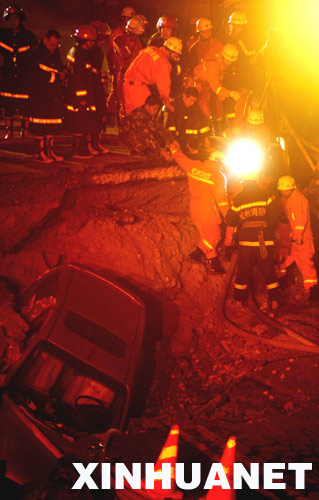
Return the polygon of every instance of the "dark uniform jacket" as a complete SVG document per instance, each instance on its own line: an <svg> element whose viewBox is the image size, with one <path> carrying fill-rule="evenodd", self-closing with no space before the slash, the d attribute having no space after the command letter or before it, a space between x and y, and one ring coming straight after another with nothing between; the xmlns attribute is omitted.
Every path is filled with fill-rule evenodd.
<svg viewBox="0 0 319 500"><path fill-rule="evenodd" d="M3 58L2 71L2 79L0 83L0 95L4 98L15 99L17 102L28 99L27 83L28 61L30 50L37 45L37 40L36 35L22 26L16 34L10 29L0 29L0 53Z"/></svg>
<svg viewBox="0 0 319 500"><path fill-rule="evenodd" d="M67 77L66 100L66 119L67 127L71 132L80 134L91 133L95 133L99 131L97 120L96 78L98 71L93 65L91 50L87 50L76 44L69 52L67 56Z"/></svg>
<svg viewBox="0 0 319 500"><path fill-rule="evenodd" d="M274 197L269 197L266 191L258 186L254 181L245 185L242 191L235 196L233 200L232 205L227 214L226 221L227 226L238 227L238 233L239 245L244 246L256 247L263 243L266 246L273 246L274 242L272 229L275 223L274 204Z"/></svg>
<svg viewBox="0 0 319 500"><path fill-rule="evenodd" d="M63 114L63 84L59 73L65 70L64 66L62 62L59 50L57 49L52 53L47 49L42 41L30 54L29 69L30 107L30 126L40 128L44 125L43 130L45 133L48 125L61 125Z"/></svg>

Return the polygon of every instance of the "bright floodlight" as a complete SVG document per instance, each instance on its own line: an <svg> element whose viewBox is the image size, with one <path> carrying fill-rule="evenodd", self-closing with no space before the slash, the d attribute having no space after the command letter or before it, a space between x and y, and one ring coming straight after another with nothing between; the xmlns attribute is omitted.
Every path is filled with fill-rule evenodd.
<svg viewBox="0 0 319 500"><path fill-rule="evenodd" d="M263 159L263 155L259 146L253 141L246 139L242 139L230 144L226 158L225 164L227 165L232 175L244 179L257 177L262 165Z"/></svg>

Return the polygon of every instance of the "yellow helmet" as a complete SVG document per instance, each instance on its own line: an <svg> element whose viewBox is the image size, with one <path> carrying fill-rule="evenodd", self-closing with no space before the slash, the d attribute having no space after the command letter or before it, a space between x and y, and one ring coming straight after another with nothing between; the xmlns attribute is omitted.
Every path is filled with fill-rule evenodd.
<svg viewBox="0 0 319 500"><path fill-rule="evenodd" d="M199 32L210 30L214 27L213 26L211 20L204 18L199 18L196 22L196 31Z"/></svg>
<svg viewBox="0 0 319 500"><path fill-rule="evenodd" d="M247 122L248 123L252 125L259 125L264 123L264 118L263 111L260 109L250 109L248 113Z"/></svg>
<svg viewBox="0 0 319 500"><path fill-rule="evenodd" d="M234 62L237 60L238 56L238 48L234 45L229 43L225 45L221 51L221 55L228 61Z"/></svg>
<svg viewBox="0 0 319 500"><path fill-rule="evenodd" d="M126 28L125 28L127 32L132 33L138 35L142 35L144 32L145 31L143 23L136 17L132 17L134 18L129 19L126 25Z"/></svg>
<svg viewBox="0 0 319 500"><path fill-rule="evenodd" d="M228 23L229 24L243 25L247 24L247 17L245 13L244 12L236 11L229 16Z"/></svg>
<svg viewBox="0 0 319 500"><path fill-rule="evenodd" d="M280 190L284 191L289 190L297 188L296 187L295 181L293 177L288 175L287 175L280 177L278 181L277 189Z"/></svg>
<svg viewBox="0 0 319 500"><path fill-rule="evenodd" d="M174 52L180 55L182 54L182 42L179 38L175 37L170 37L165 41L164 46L165 47L173 52Z"/></svg>

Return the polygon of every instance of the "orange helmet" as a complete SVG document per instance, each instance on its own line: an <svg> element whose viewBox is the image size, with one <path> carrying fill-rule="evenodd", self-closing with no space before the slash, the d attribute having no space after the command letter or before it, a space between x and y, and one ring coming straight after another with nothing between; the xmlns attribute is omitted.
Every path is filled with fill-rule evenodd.
<svg viewBox="0 0 319 500"><path fill-rule="evenodd" d="M243 25L247 24L247 17L245 13L244 12L236 11L229 16L228 23L229 24Z"/></svg>
<svg viewBox="0 0 319 500"><path fill-rule="evenodd" d="M91 21L90 26L93 26L97 32L97 36L100 38L103 38L111 34L111 29L109 25L99 20L96 20L92 22Z"/></svg>
<svg viewBox="0 0 319 500"><path fill-rule="evenodd" d="M130 6L127 6L123 8L121 14L122 17L126 17L130 18L134 17L136 13L135 12L134 8Z"/></svg>
<svg viewBox="0 0 319 500"><path fill-rule="evenodd" d="M158 19L156 27L158 31L163 27L169 27L167 28L177 29L178 27L178 20L172 16L167 15L163 15Z"/></svg>
<svg viewBox="0 0 319 500"><path fill-rule="evenodd" d="M95 41L97 38L97 31L93 26L89 25L80 25L75 31L74 36L79 39Z"/></svg>
<svg viewBox="0 0 319 500"><path fill-rule="evenodd" d="M169 37L164 43L164 47L165 47L171 51L176 53L180 55L182 54L182 49L183 45L181 40L179 38L175 37Z"/></svg>
<svg viewBox="0 0 319 500"><path fill-rule="evenodd" d="M205 31L211 30L213 27L211 20L204 18L199 18L196 22L196 31L200 33L200 32Z"/></svg>
<svg viewBox="0 0 319 500"><path fill-rule="evenodd" d="M143 23L136 17L134 17L127 21L126 28L125 28L127 32L132 33L138 35L142 35L144 32L145 31Z"/></svg>

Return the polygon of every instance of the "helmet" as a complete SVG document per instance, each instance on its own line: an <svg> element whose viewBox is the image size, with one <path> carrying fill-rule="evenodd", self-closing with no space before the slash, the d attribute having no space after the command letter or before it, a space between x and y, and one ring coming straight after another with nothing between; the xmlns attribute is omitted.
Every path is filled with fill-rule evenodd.
<svg viewBox="0 0 319 500"><path fill-rule="evenodd" d="M164 43L164 47L165 47L173 52L174 52L180 55L182 54L182 42L179 38L175 37L169 37Z"/></svg>
<svg viewBox="0 0 319 500"><path fill-rule="evenodd" d="M136 13L135 12L134 8L129 6L127 6L123 8L121 14L122 17L126 17L130 18L134 17Z"/></svg>
<svg viewBox="0 0 319 500"><path fill-rule="evenodd" d="M296 187L295 181L293 177L288 175L286 175L279 178L277 188L279 190L285 191L286 190L295 189Z"/></svg>
<svg viewBox="0 0 319 500"><path fill-rule="evenodd" d="M74 36L77 38L84 40L88 40L95 41L97 38L97 32L95 28L93 26L89 25L83 25L78 27L75 31Z"/></svg>
<svg viewBox="0 0 319 500"><path fill-rule="evenodd" d="M263 111L260 109L250 109L248 113L247 122L248 123L252 125L260 125L264 123L264 118Z"/></svg>
<svg viewBox="0 0 319 500"><path fill-rule="evenodd" d="M228 61L234 62L237 60L238 56L238 48L234 45L229 43L225 45L221 51L221 55Z"/></svg>
<svg viewBox="0 0 319 500"><path fill-rule="evenodd" d="M228 23L231 24L239 25L243 25L247 24L247 18L245 13L244 12L236 11L229 16Z"/></svg>
<svg viewBox="0 0 319 500"><path fill-rule="evenodd" d="M9 18L9 16L14 14L20 16L21 21L22 20L26 20L26 16L23 11L21 7L16 4L11 4L4 9L3 15L4 21L7 21Z"/></svg>
<svg viewBox="0 0 319 500"><path fill-rule="evenodd" d="M219 162L224 163L225 161L225 155L222 151L216 150L210 154L210 155L208 159L211 161L215 162Z"/></svg>
<svg viewBox="0 0 319 500"><path fill-rule="evenodd" d="M178 27L178 23L177 19L172 16L167 15L163 15L158 19L156 27L158 31L163 27L169 27L167 28L177 29Z"/></svg>
<svg viewBox="0 0 319 500"><path fill-rule="evenodd" d="M107 36L110 35L111 31L111 29L109 25L99 20L97 20L90 23L90 26L93 26L97 32L97 36L102 38Z"/></svg>
<svg viewBox="0 0 319 500"><path fill-rule="evenodd" d="M144 32L144 26L142 22L136 17L133 17L127 22L126 27L126 31L137 35L142 35Z"/></svg>
<svg viewBox="0 0 319 500"><path fill-rule="evenodd" d="M214 27L213 26L211 20L204 18L199 18L196 22L196 31L198 32L210 30Z"/></svg>
<svg viewBox="0 0 319 500"><path fill-rule="evenodd" d="M137 18L145 27L148 24L148 20L147 19L143 14L140 14L133 17Z"/></svg>

